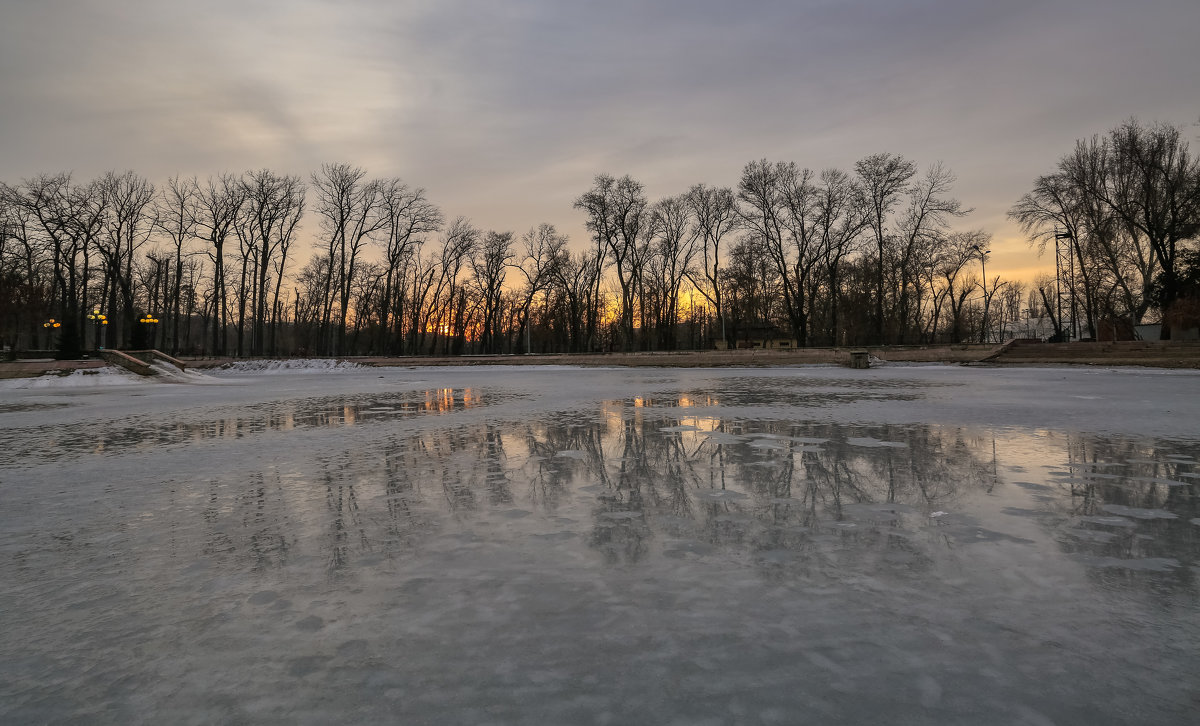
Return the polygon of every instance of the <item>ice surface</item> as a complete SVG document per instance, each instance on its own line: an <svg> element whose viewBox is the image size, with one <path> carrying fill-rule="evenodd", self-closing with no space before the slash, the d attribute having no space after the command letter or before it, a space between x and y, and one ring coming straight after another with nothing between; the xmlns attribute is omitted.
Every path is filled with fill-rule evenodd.
<svg viewBox="0 0 1200 726"><path fill-rule="evenodd" d="M1175 519L1179 516L1171 512L1159 509L1134 508L1116 504L1107 504L1100 507L1105 511L1117 515L1142 519Z"/></svg>
<svg viewBox="0 0 1200 726"><path fill-rule="evenodd" d="M1200 397L1200 375L1139 371L888 366L884 369L644 370L485 368L291 370L267 366L152 380L120 376L121 385L56 377L34 388L0 387L0 723L972 723L1194 723L1196 652L1200 652L1200 538L1196 534L1200 414L1173 404Z"/></svg>
<svg viewBox="0 0 1200 726"><path fill-rule="evenodd" d="M908 446L905 442L893 441L884 441L869 437L849 437L845 442L853 446L857 446L875 448L904 448Z"/></svg>

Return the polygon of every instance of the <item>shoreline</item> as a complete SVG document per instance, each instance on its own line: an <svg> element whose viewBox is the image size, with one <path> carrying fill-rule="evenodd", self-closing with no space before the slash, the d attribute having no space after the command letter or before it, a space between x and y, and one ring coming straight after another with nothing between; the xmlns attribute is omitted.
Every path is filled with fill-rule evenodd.
<svg viewBox="0 0 1200 726"><path fill-rule="evenodd" d="M1200 369L1200 341L1138 341L1099 343L1047 343L1011 341L1002 345L970 344L910 346L875 346L836 348L803 348L784 350L707 350L703 351L439 356L341 356L319 357L286 356L181 358L188 368L207 369L242 360L291 360L316 359L345 361L375 367L514 366L562 365L583 367L752 368L828 365L849 366L851 351L866 351L874 358L887 363L913 363L997 366L1059 365L1076 366L1135 366L1174 369ZM97 369L110 365L100 358L67 361L32 359L0 362L0 379L63 375L78 370Z"/></svg>

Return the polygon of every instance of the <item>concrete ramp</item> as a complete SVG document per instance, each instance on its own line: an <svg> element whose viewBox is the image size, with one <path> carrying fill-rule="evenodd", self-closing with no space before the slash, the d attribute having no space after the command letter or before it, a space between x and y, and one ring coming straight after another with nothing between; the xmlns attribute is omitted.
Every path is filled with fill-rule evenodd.
<svg viewBox="0 0 1200 726"><path fill-rule="evenodd" d="M139 350L125 351L126 354L147 364L151 365L158 361L168 364L179 370L186 370L186 364L179 360L155 349L148 349L146 350Z"/></svg>
<svg viewBox="0 0 1200 726"><path fill-rule="evenodd" d="M150 376L157 375L149 363L119 350L108 349L100 351L100 355L109 364L124 368L139 375L146 376Z"/></svg>
<svg viewBox="0 0 1200 726"><path fill-rule="evenodd" d="M208 378L200 374L187 371L185 363L157 350L120 351L111 349L101 351L101 355L106 362L126 369L143 376L158 376L175 381L187 381Z"/></svg>
<svg viewBox="0 0 1200 726"><path fill-rule="evenodd" d="M1006 354L1011 350L1023 342L1021 339L1010 339L996 348L987 355L980 358L980 362L991 362L997 360Z"/></svg>

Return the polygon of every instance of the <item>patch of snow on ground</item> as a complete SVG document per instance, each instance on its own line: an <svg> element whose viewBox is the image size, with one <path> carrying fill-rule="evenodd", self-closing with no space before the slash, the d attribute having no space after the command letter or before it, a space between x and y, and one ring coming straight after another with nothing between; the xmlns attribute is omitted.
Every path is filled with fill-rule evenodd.
<svg viewBox="0 0 1200 726"><path fill-rule="evenodd" d="M0 380L0 390L83 388L109 386L125 386L145 383L149 380L113 365L108 367L74 370L68 374L50 373L35 377Z"/></svg>
<svg viewBox="0 0 1200 726"><path fill-rule="evenodd" d="M276 372L281 371L326 372L340 370L360 369L364 367L357 363L338 359L286 359L284 360L253 360L237 361L220 366L213 372Z"/></svg>
<svg viewBox="0 0 1200 726"><path fill-rule="evenodd" d="M182 370L174 365L163 361L155 360L150 365L157 372L156 381L161 382L169 382L203 384L212 384L221 382L211 376L193 369L186 369Z"/></svg>

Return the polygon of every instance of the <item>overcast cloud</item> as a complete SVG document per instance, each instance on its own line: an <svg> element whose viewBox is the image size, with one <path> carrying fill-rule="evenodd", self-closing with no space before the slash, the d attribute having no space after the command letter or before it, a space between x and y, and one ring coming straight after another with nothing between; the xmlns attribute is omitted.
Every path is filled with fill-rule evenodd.
<svg viewBox="0 0 1200 726"><path fill-rule="evenodd" d="M581 241L583 218L570 205L597 173L632 174L654 197L679 193L695 182L733 186L745 162L760 158L850 169L857 159L880 150L901 154L925 166L941 160L958 174L957 196L976 211L961 224L993 231L996 272L1015 275L1038 263L1004 213L1074 142L1132 117L1182 124L1195 144L1200 116L1200 4L1194 0L1054 0L798 1L624 0L250 1L185 4L160 0L42 0L4 3L0 15L0 180L14 182L37 173L70 170L84 178L127 167L158 181L172 174L201 175L263 167L306 176L324 161L345 161L425 187L449 215L467 215L480 227L521 232L542 221L552 222Z"/></svg>

